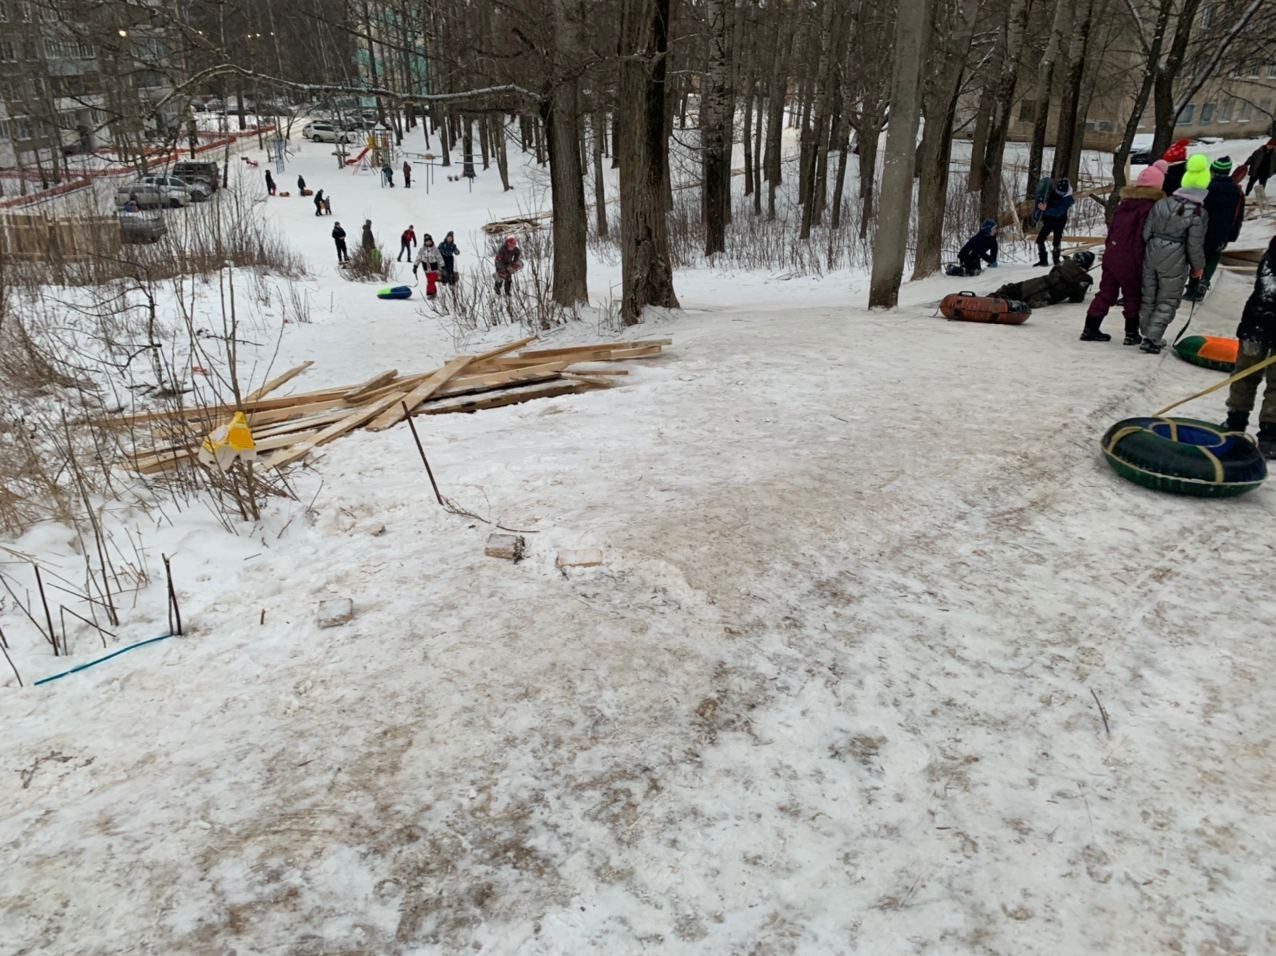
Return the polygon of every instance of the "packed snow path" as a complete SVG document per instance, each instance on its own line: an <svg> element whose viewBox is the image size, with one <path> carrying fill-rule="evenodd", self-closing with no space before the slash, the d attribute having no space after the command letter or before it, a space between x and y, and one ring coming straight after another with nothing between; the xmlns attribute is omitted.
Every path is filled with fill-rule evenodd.
<svg viewBox="0 0 1276 956"><path fill-rule="evenodd" d="M942 322L919 303L949 285L930 282L906 289L913 303L888 316L844 308L703 311L645 330L675 337L671 353L615 390L421 422L445 493L514 527L540 529L519 566L482 556L487 528L436 509L405 429L347 439L320 460L325 486L312 515L265 542L249 540L188 591L218 595L190 609L194 632L9 702L1 799L3 953L1154 953L1254 953L1276 950L1273 795L1273 486L1231 503L1157 496L1120 480L1101 462L1096 441L1112 420L1149 411L1218 380L1216 374L1118 346L1077 343L1080 308L1047 308L1020 329ZM352 596L359 613L346 628L318 630L313 608L325 596ZM561 547L604 547L604 569L559 573L553 563ZM1221 397L1189 410L1219 415Z"/></svg>

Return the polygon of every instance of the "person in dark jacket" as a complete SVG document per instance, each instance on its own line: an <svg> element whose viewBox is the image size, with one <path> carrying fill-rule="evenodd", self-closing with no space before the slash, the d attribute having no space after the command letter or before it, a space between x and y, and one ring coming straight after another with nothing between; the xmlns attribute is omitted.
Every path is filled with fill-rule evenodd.
<svg viewBox="0 0 1276 956"><path fill-rule="evenodd" d="M338 257L339 264L345 264L349 259L346 243L346 233L339 221L334 224L331 234L334 241Z"/></svg>
<svg viewBox="0 0 1276 956"><path fill-rule="evenodd" d="M362 249L366 252L370 253L375 250L376 245L372 229L372 223L370 219L366 219L362 227L361 242Z"/></svg>
<svg viewBox="0 0 1276 956"><path fill-rule="evenodd" d="M269 168L265 172L265 181L269 196L275 196L277 187Z"/></svg>
<svg viewBox="0 0 1276 956"><path fill-rule="evenodd" d="M1248 181L1245 191L1246 196L1250 195L1257 184L1259 188L1259 197L1260 204L1265 202L1265 189L1268 181L1276 169L1276 138L1272 138L1265 144L1257 148L1247 161L1248 171Z"/></svg>
<svg viewBox="0 0 1276 956"><path fill-rule="evenodd" d="M442 272L442 282L448 285L455 284L457 280L457 274L455 268L455 257L459 254L459 250L454 240L454 233L449 230L444 240L437 248L442 258L443 267Z"/></svg>
<svg viewBox="0 0 1276 956"><path fill-rule="evenodd" d="M403 163L402 170L405 188L410 190L412 174L412 165L405 159Z"/></svg>
<svg viewBox="0 0 1276 956"><path fill-rule="evenodd" d="M990 218L983 221L979 230L961 249L958 254L958 261L956 269L950 267L948 271L949 275L970 276L980 275L983 262L990 268L996 268L999 249L996 237L997 222Z"/></svg>
<svg viewBox="0 0 1276 956"><path fill-rule="evenodd" d="M1139 345L1142 340L1139 330L1144 249L1143 231L1147 218L1156 202L1165 197L1162 191L1166 162L1159 160L1139 174L1135 185L1123 187L1120 193L1120 202L1114 215L1105 243L1099 288L1087 311L1084 329L1079 337L1083 341L1109 341L1111 336L1099 330L1102 322L1119 297L1122 302L1125 325L1124 346Z"/></svg>
<svg viewBox="0 0 1276 956"><path fill-rule="evenodd" d="M1205 268L1201 279L1190 283L1184 297L1190 301L1200 301L1205 297L1224 250L1228 244L1237 240L1244 221L1245 205L1244 194L1232 178L1232 164L1229 157L1225 156L1214 161L1210 166L1211 179L1203 205L1208 217L1204 243L1205 257Z"/></svg>
<svg viewBox="0 0 1276 956"><path fill-rule="evenodd" d="M406 253L409 262L413 262L413 249L417 243L417 239L414 228L414 225L410 224L408 228L401 234L401 246L399 254L396 261L401 261Z"/></svg>
<svg viewBox="0 0 1276 956"><path fill-rule="evenodd" d="M1183 139L1172 144L1165 152L1161 158L1168 164L1163 189L1167 196L1172 195L1181 187L1188 157L1187 152L1191 140Z"/></svg>
<svg viewBox="0 0 1276 956"><path fill-rule="evenodd" d="M495 268L496 290L498 294L503 293L508 297L511 291L513 273L522 269L521 251L515 238L510 236L498 249L494 256Z"/></svg>
<svg viewBox="0 0 1276 956"><path fill-rule="evenodd" d="M320 218L324 213L324 205L325 203L324 192L321 188L315 194L313 198L313 202L315 209L315 216Z"/></svg>
<svg viewBox="0 0 1276 956"><path fill-rule="evenodd" d="M1022 301L1033 308L1040 308L1067 300L1074 303L1083 302L1088 287L1094 282L1088 271L1095 261L1094 253L1082 250L1064 259L1046 275L1021 282L1004 284L990 295L997 297Z"/></svg>
<svg viewBox="0 0 1276 956"><path fill-rule="evenodd" d="M1276 354L1276 237L1273 237L1258 266L1254 288L1244 308L1237 333L1240 344L1235 371L1240 372ZM1255 374L1232 383L1227 402L1228 413L1225 427L1235 432L1247 429L1250 413L1254 406L1261 377ZM1266 386L1259 417L1258 445L1267 459L1276 459L1276 364L1268 366L1265 372Z"/></svg>
<svg viewBox="0 0 1276 956"><path fill-rule="evenodd" d="M1068 214L1074 202L1071 186L1067 178L1061 178L1056 182L1047 199L1037 203L1037 208L1041 213L1042 226L1037 237L1039 256L1037 266L1042 267L1047 266L1046 241L1047 237L1053 236L1053 261L1056 266L1061 262L1061 247L1064 228L1067 222Z"/></svg>
<svg viewBox="0 0 1276 956"><path fill-rule="evenodd" d="M304 195L306 188L306 184L303 176L298 174L297 182L298 194L299 196Z"/></svg>

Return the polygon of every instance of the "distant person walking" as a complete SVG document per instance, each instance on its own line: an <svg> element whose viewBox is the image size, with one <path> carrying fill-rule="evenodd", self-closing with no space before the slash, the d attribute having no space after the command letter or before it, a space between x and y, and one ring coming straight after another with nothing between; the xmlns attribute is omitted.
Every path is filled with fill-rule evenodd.
<svg viewBox="0 0 1276 956"><path fill-rule="evenodd" d="M391 188L394 188L394 171L387 158L384 162L382 168L383 184Z"/></svg>
<svg viewBox="0 0 1276 956"><path fill-rule="evenodd" d="M412 171L412 165L405 159L402 167L405 189L410 189L411 185Z"/></svg>
<svg viewBox="0 0 1276 956"><path fill-rule="evenodd" d="M440 255L431 235L427 233L422 236L422 243L416 266L414 266L414 275L418 266L423 270L427 284L426 293L428 297L434 297L437 293L437 282L439 277Z"/></svg>
<svg viewBox="0 0 1276 956"><path fill-rule="evenodd" d="M413 247L417 245L417 240L413 225L410 224L408 228L401 234L401 247L396 261L402 261L405 253L410 263L413 261Z"/></svg>
<svg viewBox="0 0 1276 956"><path fill-rule="evenodd" d="M269 169L265 170L265 179L268 195L272 197L276 195L277 187L274 179Z"/></svg>
<svg viewBox="0 0 1276 956"><path fill-rule="evenodd" d="M1039 256L1037 267L1047 266L1046 239L1053 237L1053 264L1058 265L1061 261L1061 248L1063 232L1067 222L1069 212L1074 202L1071 187L1068 178L1059 178L1045 200L1038 202L1037 208L1041 213L1042 226L1036 239Z"/></svg>
<svg viewBox="0 0 1276 956"><path fill-rule="evenodd" d="M339 221L335 223L331 233L336 249L339 264L347 263L349 259L346 242L346 233Z"/></svg>
<svg viewBox="0 0 1276 956"><path fill-rule="evenodd" d="M298 196L304 195L306 188L306 183L303 176L299 175L297 179Z"/></svg>
<svg viewBox="0 0 1276 956"><path fill-rule="evenodd" d="M372 230L372 221L368 218L364 223L362 228L361 243L362 248L365 252L372 253L375 249L375 239Z"/></svg>
<svg viewBox="0 0 1276 956"><path fill-rule="evenodd" d="M455 284L457 280L457 275L455 267L455 257L460 254L454 239L454 233L449 230L443 242L439 244L438 251L442 258L443 267L442 274L442 282L447 285Z"/></svg>
<svg viewBox="0 0 1276 956"><path fill-rule="evenodd" d="M1248 171L1248 181L1245 191L1247 197L1257 187L1258 204L1262 206L1267 202L1266 189L1268 181L1276 170L1276 138L1272 138L1266 143L1257 148L1247 161Z"/></svg>
<svg viewBox="0 0 1276 956"><path fill-rule="evenodd" d="M497 294L503 293L507 297L511 294L513 274L522 269L521 251L516 239L511 236L497 250L494 257L496 282L495 287Z"/></svg>
<svg viewBox="0 0 1276 956"><path fill-rule="evenodd" d="M315 193L313 200L315 211L315 216L320 218L324 213L324 206L325 202L324 195L324 191L321 189Z"/></svg>
<svg viewBox="0 0 1276 956"><path fill-rule="evenodd" d="M1164 345L1164 334L1173 320L1183 297L1187 278L1200 279L1205 267L1204 241L1208 223L1208 215L1203 206L1210 180L1209 161L1203 154L1195 154L1187 162L1180 189L1155 203L1144 225L1145 250L1139 323L1143 339L1139 350L1153 354L1159 354Z"/></svg>

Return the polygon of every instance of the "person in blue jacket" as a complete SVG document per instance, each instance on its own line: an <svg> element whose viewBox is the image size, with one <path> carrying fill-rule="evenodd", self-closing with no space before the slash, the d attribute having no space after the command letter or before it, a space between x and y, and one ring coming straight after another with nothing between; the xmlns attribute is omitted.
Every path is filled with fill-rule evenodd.
<svg viewBox="0 0 1276 956"><path fill-rule="evenodd" d="M967 276L979 275L982 270L982 264L986 263L989 268L996 268L998 264L998 256L999 248L996 236L997 222L990 218L983 221L978 233L971 237L958 253L958 263L955 269L950 266L949 274Z"/></svg>
<svg viewBox="0 0 1276 956"><path fill-rule="evenodd" d="M1056 265L1060 263L1063 232L1069 213L1074 201L1070 184L1067 178L1062 178L1057 181L1045 200L1038 202L1037 208L1041 213L1042 226L1037 237L1039 259L1036 265L1042 267L1049 265L1046 252L1046 238L1053 236L1053 261Z"/></svg>

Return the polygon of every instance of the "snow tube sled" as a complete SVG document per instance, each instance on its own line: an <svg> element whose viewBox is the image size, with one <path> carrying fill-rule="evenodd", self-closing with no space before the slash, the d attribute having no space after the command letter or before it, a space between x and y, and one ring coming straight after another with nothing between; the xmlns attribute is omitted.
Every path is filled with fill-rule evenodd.
<svg viewBox="0 0 1276 956"><path fill-rule="evenodd" d="M1119 421L1108 430L1102 441L1102 450L1111 467L1121 476L1153 490L1200 497L1235 497L1257 488L1266 477L1266 461L1256 445L1244 432L1229 432L1211 423L1192 419L1165 417L1142 417Z"/></svg>
<svg viewBox="0 0 1276 956"><path fill-rule="evenodd" d="M379 290L377 296L382 299L407 299L411 297L413 289L409 286L397 286Z"/></svg>
<svg viewBox="0 0 1276 956"><path fill-rule="evenodd" d="M1174 345L1174 350L1179 357L1190 363L1214 370L1229 372L1233 371L1238 355L1239 343L1237 339L1221 337L1196 335L1186 337Z"/></svg>
<svg viewBox="0 0 1276 956"><path fill-rule="evenodd" d="M1029 317L1032 311L1025 303L1015 300L992 296L978 296L971 292L963 291L945 296L939 307L942 314L950 320L1012 325L1023 324Z"/></svg>

